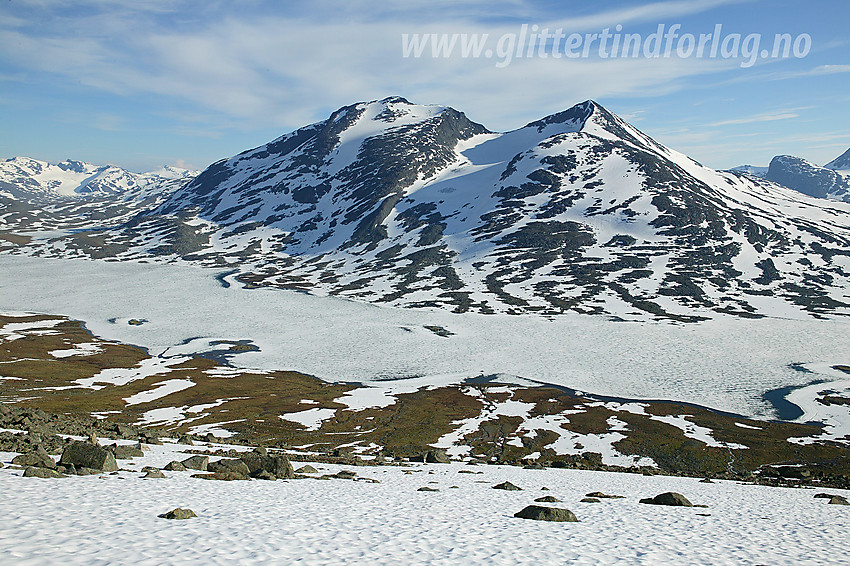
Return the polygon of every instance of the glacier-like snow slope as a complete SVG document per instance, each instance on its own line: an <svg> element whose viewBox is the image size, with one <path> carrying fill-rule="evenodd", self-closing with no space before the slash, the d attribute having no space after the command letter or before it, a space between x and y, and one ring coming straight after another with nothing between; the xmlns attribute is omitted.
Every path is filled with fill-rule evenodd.
<svg viewBox="0 0 850 566"><path fill-rule="evenodd" d="M342 107L327 119L213 165L171 193L162 204L121 227L98 234L99 241L64 238L16 248L15 252L63 257L103 255L125 260L185 261L219 267L233 267L242 283L302 289L400 306L440 306L457 312L558 314L568 312L615 315L630 320L656 319L693 320L725 313L745 317L850 314L850 204L814 198L746 174L711 170L656 142L591 100L508 133L493 133L452 108L414 105L399 97Z"/></svg>
<svg viewBox="0 0 850 566"><path fill-rule="evenodd" d="M762 487L721 480L708 484L689 478L554 469L528 470L516 467L425 464L350 468L360 477L381 483L345 480L207 481L188 477L194 472L166 472L166 479L142 479L141 469L187 458L186 447L168 441L162 446L150 446L144 457L120 461L124 470L115 475L43 479L19 477L21 470L0 469L0 514L0 556L15 566L130 564L138 566L169 564L427 564L431 565L598 564L663 566L748 565L800 566L849 563L848 508L813 498L819 490ZM552 495L563 502L543 505L573 510L579 523L554 523L519 519L512 516L542 495ZM648 506L637 500L673 490L708 508ZM199 517L172 521L156 517L176 507L191 508ZM585 494L596 491L625 497L581 504ZM340 465L310 463L326 475L343 469ZM493 490L492 486L507 480L523 491ZM828 493L850 497L849 491L829 489ZM0 452L0 460L8 464L13 454ZM439 492L419 492L425 485Z"/></svg>
<svg viewBox="0 0 850 566"><path fill-rule="evenodd" d="M263 369L300 371L331 381L403 380L375 385L406 388L459 382L478 375L507 374L597 394L639 399L669 399L690 402L754 417L773 417L773 411L761 398L765 391L788 386L804 386L816 380L838 381L842 378L827 368L850 361L850 322L845 319L813 320L809 318L743 319L726 315L694 325L664 322L616 322L606 318L567 314L549 320L535 315L504 315L454 314L441 309L402 309L291 291L223 287L212 270L188 266L0 256L0 310L54 313L85 321L95 335L147 347L153 355L184 355L205 350L211 340L251 340L260 351L240 353L232 363ZM159 359L159 365L143 371L167 370L169 359ZM443 337L425 326L440 327L453 334ZM799 372L788 364L802 364L814 373ZM129 325L128 319L147 319L143 325ZM376 391L376 398L386 398L386 392ZM355 403L381 402L373 398Z"/></svg>

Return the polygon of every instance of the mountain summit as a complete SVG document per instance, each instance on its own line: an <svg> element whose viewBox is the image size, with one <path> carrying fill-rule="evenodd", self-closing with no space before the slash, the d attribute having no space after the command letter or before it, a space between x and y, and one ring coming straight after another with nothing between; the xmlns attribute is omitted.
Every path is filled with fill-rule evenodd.
<svg viewBox="0 0 850 566"><path fill-rule="evenodd" d="M56 254L90 254L92 247L120 250L121 257L187 260L237 271L236 279L244 284L295 288L402 306L450 308L455 311L556 314L570 311L631 319L651 317L692 320L723 313L749 317L850 314L850 206L813 199L770 182L739 173L714 171L660 144L592 100L504 133L492 132L450 107L417 105L396 97L342 107L325 119L213 165L122 227L98 235L103 244L77 238L50 244Z"/></svg>

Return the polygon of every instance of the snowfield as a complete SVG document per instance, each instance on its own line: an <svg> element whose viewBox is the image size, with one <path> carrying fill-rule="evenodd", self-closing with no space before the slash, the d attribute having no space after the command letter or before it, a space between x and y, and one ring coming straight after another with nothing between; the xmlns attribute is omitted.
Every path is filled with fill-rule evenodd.
<svg viewBox="0 0 850 566"><path fill-rule="evenodd" d="M810 395L848 378L830 366L850 363L850 321L840 318L824 320L772 318L753 320L722 316L698 324L615 322L603 317L565 314L550 320L534 315L457 315L435 309L400 309L290 291L221 286L216 271L192 266L49 259L4 255L0 257L0 310L62 314L85 322L94 335L146 347L152 355L186 355L207 349L213 340L250 340L260 351L239 353L231 362L242 367L301 371L331 381L368 382L376 387L374 399L352 400L353 404L387 402L389 393L461 381L474 376L499 374L561 385L590 393L637 399L664 399L690 402L753 417L772 418L774 409L761 398L765 391L823 380L831 384L799 390L798 397ZM169 365L181 362L179 358L153 360L151 367L138 369L139 376L167 370ZM454 334L444 337L425 327L442 327ZM147 321L139 325L127 324L132 319ZM136 379L116 375L114 380Z"/></svg>
<svg viewBox="0 0 850 566"><path fill-rule="evenodd" d="M123 471L110 475L50 479L20 478L21 470L0 469L0 514L0 553L4 563L19 566L53 565L272 564L497 564L794 565L849 564L850 508L813 498L819 490L762 487L723 481L707 484L688 478L551 469L533 470L504 466L470 466L462 463L367 467L313 464L322 474L347 469L381 483L348 480L206 481L189 477L193 472L166 472L166 479L141 479L140 468L186 458L185 447L168 442L163 446L151 446L145 457L119 461ZM513 514L543 495L556 496L562 503L543 504L573 510L579 523L553 523L513 518ZM708 508L665 507L640 504L638 499L673 490ZM156 517L176 507L191 508L199 517L175 522ZM579 502L591 490L626 497L594 503ZM495 491L492 486L507 480L523 491ZM7 464L13 454L0 452L0 460ZM828 493L849 496L850 492L830 489ZM418 492L423 485L440 491Z"/></svg>

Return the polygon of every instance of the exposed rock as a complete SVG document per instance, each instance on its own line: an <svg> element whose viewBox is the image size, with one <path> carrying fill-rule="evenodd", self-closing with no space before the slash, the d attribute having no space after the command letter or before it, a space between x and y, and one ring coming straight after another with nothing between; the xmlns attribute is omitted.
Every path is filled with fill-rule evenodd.
<svg viewBox="0 0 850 566"><path fill-rule="evenodd" d="M439 492L439 489L425 486L417 489L417 491L422 492Z"/></svg>
<svg viewBox="0 0 850 566"><path fill-rule="evenodd" d="M600 499L592 497L585 497L580 500L580 502L585 503L600 503L601 501Z"/></svg>
<svg viewBox="0 0 850 566"><path fill-rule="evenodd" d="M207 465L207 471L214 472L235 473L247 477L251 473L246 463L239 459L222 459L217 461L211 462Z"/></svg>
<svg viewBox="0 0 850 566"><path fill-rule="evenodd" d="M305 465L296 470L295 469L295 473L302 474L313 474L320 473L313 466L309 465Z"/></svg>
<svg viewBox="0 0 850 566"><path fill-rule="evenodd" d="M265 470L261 470L253 476L255 479L273 481L277 479L276 476Z"/></svg>
<svg viewBox="0 0 850 566"><path fill-rule="evenodd" d="M294 478L295 473L287 457L281 455L273 456L256 451L239 456L246 465L252 478L262 470L270 473L276 477L282 479L289 479Z"/></svg>
<svg viewBox="0 0 850 566"><path fill-rule="evenodd" d="M233 471L217 471L219 472L210 473L194 474L190 477L195 478L210 480L230 481L249 480L249 476Z"/></svg>
<svg viewBox="0 0 850 566"><path fill-rule="evenodd" d="M659 505L693 507L693 504L681 494L674 492L666 492L651 498L641 499L639 503Z"/></svg>
<svg viewBox="0 0 850 566"><path fill-rule="evenodd" d="M106 447L106 448L113 453L116 459L131 459L137 457L143 457L144 455L143 451L139 448L129 445L121 445L114 444Z"/></svg>
<svg viewBox="0 0 850 566"><path fill-rule="evenodd" d="M178 444L184 445L193 446L194 444L192 440L189 436L185 435L181 435L178 439Z"/></svg>
<svg viewBox="0 0 850 566"><path fill-rule="evenodd" d="M451 461L445 450L439 449L429 450L425 455L425 462L430 463L436 463L447 464L451 462Z"/></svg>
<svg viewBox="0 0 850 566"><path fill-rule="evenodd" d="M835 496L834 495L826 493L819 493L815 495L814 494L814 498L821 498L830 499Z"/></svg>
<svg viewBox="0 0 850 566"><path fill-rule="evenodd" d="M176 508L168 512L160 515L157 517L168 519L172 519L179 520L192 518L198 516L190 509Z"/></svg>
<svg viewBox="0 0 850 566"><path fill-rule="evenodd" d="M567 509L546 507L534 505L529 505L522 510L516 513L513 517L535 520L561 522L577 522L578 520L574 513Z"/></svg>
<svg viewBox="0 0 850 566"><path fill-rule="evenodd" d="M553 496L542 496L544 497L537 498L534 500L535 502L552 503L556 503L561 502L561 500Z"/></svg>
<svg viewBox="0 0 850 566"><path fill-rule="evenodd" d="M182 463L178 461L172 461L162 468L165 470L170 471L185 471L187 470L186 466Z"/></svg>
<svg viewBox="0 0 850 566"><path fill-rule="evenodd" d="M11 462L12 464L24 467L33 466L41 468L56 468L56 463L50 455L45 451L43 447L39 445L33 450L25 454L21 454L13 458Z"/></svg>
<svg viewBox="0 0 850 566"><path fill-rule="evenodd" d="M828 504L846 505L850 505L850 502L844 497L842 496L836 495L834 496L833 496L829 499Z"/></svg>
<svg viewBox="0 0 850 566"><path fill-rule="evenodd" d="M772 477L780 477L788 479L806 479L811 476L811 472L807 468L795 466L778 466L774 467L768 467L763 470L764 475Z"/></svg>
<svg viewBox="0 0 850 566"><path fill-rule="evenodd" d="M181 462L183 466L187 469L195 470L200 471L207 471L209 462L209 456L195 455L186 459Z"/></svg>
<svg viewBox="0 0 850 566"><path fill-rule="evenodd" d="M61 478L66 476L53 469L33 466L28 466L23 473L23 477L52 478Z"/></svg>
<svg viewBox="0 0 850 566"><path fill-rule="evenodd" d="M496 489L512 491L519 491L523 489L509 482L505 481L505 482L493 486L493 489Z"/></svg>
<svg viewBox="0 0 850 566"><path fill-rule="evenodd" d="M142 478L149 479L162 479L166 478L165 474L161 471L157 469L147 470L147 473Z"/></svg>
<svg viewBox="0 0 850 566"><path fill-rule="evenodd" d="M65 466L72 465L78 468L87 468L107 472L117 471L118 467L114 455L109 451L104 448L87 443L75 441L68 445L64 450L59 463Z"/></svg>
<svg viewBox="0 0 850 566"><path fill-rule="evenodd" d="M162 443L159 439L157 435L151 432L147 431L143 431L139 433L139 442L154 445L162 445Z"/></svg>
<svg viewBox="0 0 850 566"><path fill-rule="evenodd" d="M602 492L596 491L597 492L592 492L585 494L585 497L590 498L604 499L609 498L607 499L620 498L624 498L624 496L606 494Z"/></svg>

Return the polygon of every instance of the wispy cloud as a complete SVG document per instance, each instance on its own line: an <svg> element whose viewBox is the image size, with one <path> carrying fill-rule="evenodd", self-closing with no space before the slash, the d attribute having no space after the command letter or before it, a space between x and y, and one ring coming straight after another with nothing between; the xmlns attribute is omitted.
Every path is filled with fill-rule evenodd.
<svg viewBox="0 0 850 566"><path fill-rule="evenodd" d="M799 117L799 114L793 113L778 113L776 114L763 114L755 116L721 121L708 124L711 127L715 127L729 125L749 124L752 123L767 122L791 119Z"/></svg>

